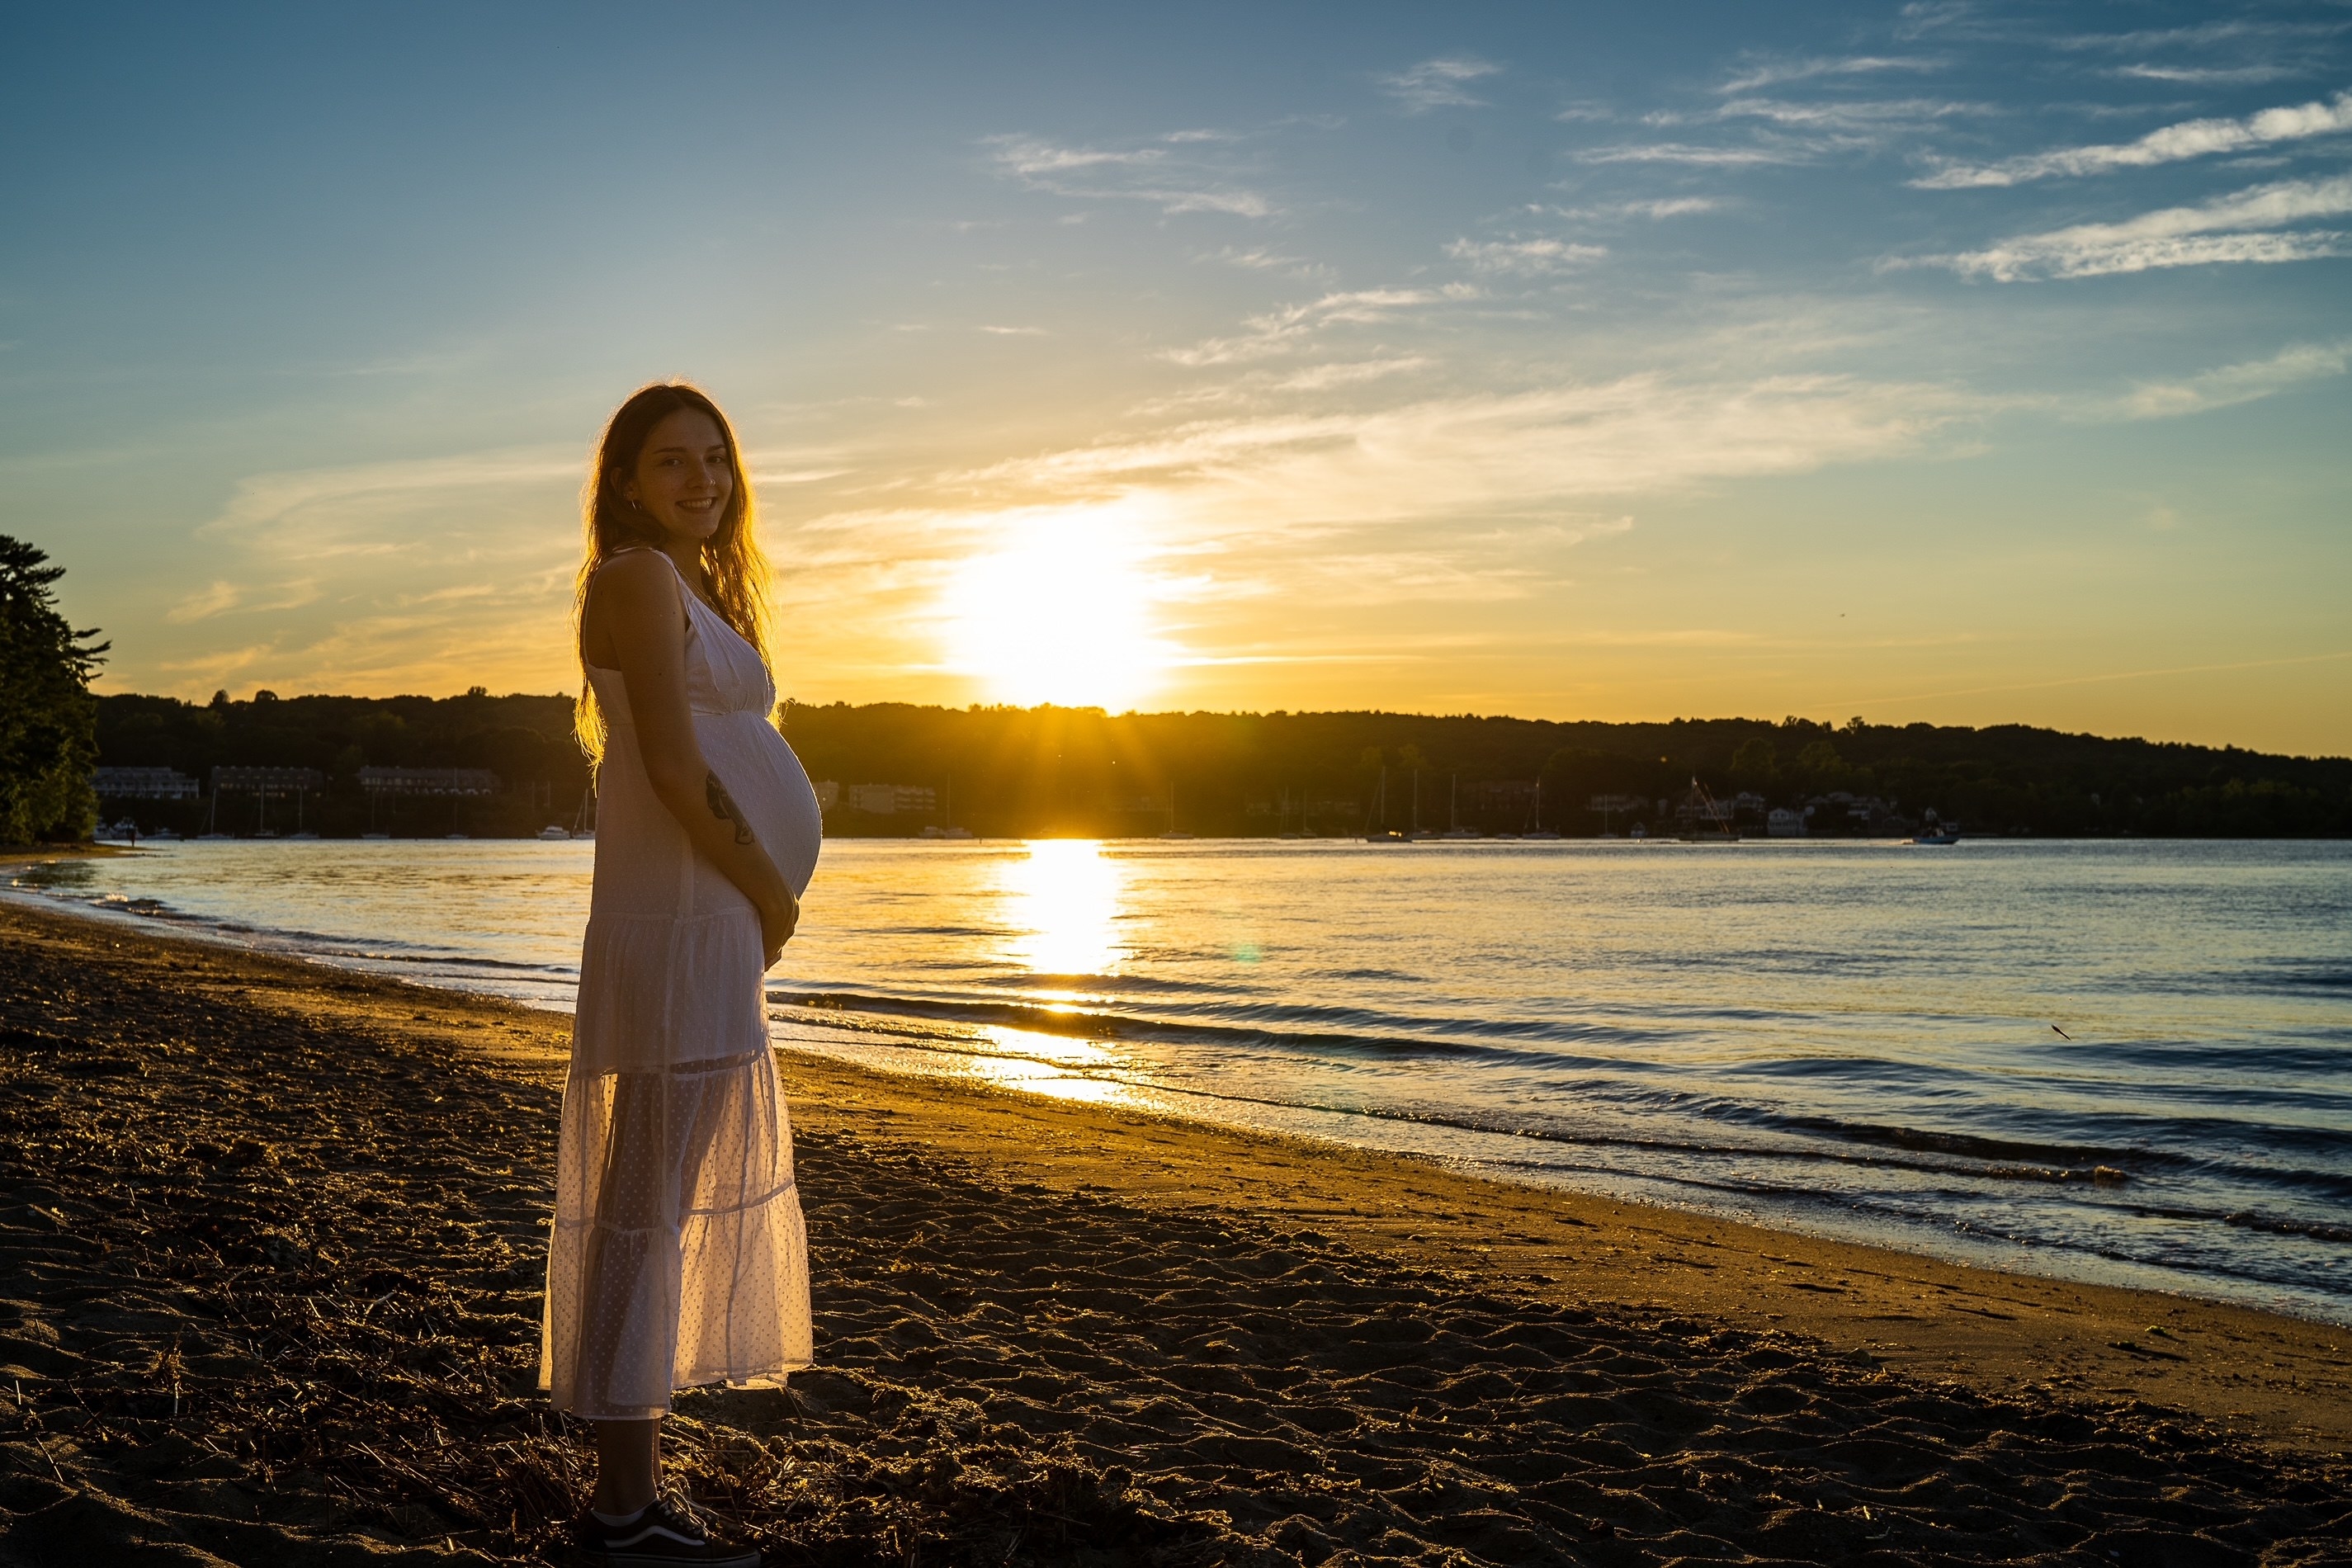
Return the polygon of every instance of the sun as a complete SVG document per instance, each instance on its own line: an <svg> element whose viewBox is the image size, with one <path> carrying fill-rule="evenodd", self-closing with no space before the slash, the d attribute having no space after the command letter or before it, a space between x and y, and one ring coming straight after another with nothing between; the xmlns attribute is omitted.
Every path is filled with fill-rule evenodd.
<svg viewBox="0 0 2352 1568"><path fill-rule="evenodd" d="M979 679L993 700L1024 706L1044 703L1129 710L1158 688L1166 677L1171 651L1156 631L1153 582L1143 567L1141 531L1120 508L1107 506L1011 515L992 521L992 547L959 563L940 602L947 667Z"/></svg>

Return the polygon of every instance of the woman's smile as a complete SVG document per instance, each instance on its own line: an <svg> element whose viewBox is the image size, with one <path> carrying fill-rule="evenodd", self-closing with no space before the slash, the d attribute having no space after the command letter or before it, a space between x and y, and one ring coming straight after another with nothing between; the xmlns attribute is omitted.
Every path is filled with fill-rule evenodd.
<svg viewBox="0 0 2352 1568"><path fill-rule="evenodd" d="M671 413L652 428L624 491L629 500L667 531L698 541L710 539L723 522L734 490L733 458L725 436L707 415L689 406Z"/></svg>

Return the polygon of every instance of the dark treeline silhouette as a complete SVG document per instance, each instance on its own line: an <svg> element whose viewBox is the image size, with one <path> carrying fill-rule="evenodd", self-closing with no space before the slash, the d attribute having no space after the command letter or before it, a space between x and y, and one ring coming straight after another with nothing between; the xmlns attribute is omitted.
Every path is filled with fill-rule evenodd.
<svg viewBox="0 0 2352 1568"><path fill-rule="evenodd" d="M2307 759L2010 726L1975 728L1726 719L1612 724L1365 712L1108 714L1091 709L884 705L792 706L784 730L814 778L845 787L827 821L833 834L906 834L951 826L984 836L1356 834L1370 825L1590 835L1642 823L1665 832L1695 777L1759 833L1770 808L1804 813L1811 834L1903 831L1932 811L1982 834L2304 837L2352 833L2352 758ZM500 794L469 801L415 799L379 805L394 833L521 834L572 821L588 782L565 698L476 693L456 698L217 697L208 706L140 695L99 699L100 760L110 765L175 768L204 780L216 764L317 768L327 781L307 826L333 836L365 830L371 807L357 781L362 766L485 767L500 776ZM143 826L196 827L206 802L123 804Z"/></svg>
<svg viewBox="0 0 2352 1568"><path fill-rule="evenodd" d="M462 833L489 837L523 835L574 822L589 777L588 763L571 736L572 704L568 697L517 695L493 697L478 689L456 698L301 696L281 699L265 689L242 701L219 693L206 705L142 694L99 698L99 761L106 767L172 768L198 780L207 794L192 801L103 800L108 817L128 816L144 829L249 831L264 819L280 833L299 826L332 837L356 836L373 827L404 836ZM387 796L373 803L361 786L360 769L369 767L487 769L498 776L499 790L486 796ZM215 810L209 792L215 767L308 768L323 775L325 789L300 800L225 795Z"/></svg>
<svg viewBox="0 0 2352 1568"><path fill-rule="evenodd" d="M95 754L94 706L88 684L107 646L89 642L96 633L73 628L56 605L52 586L64 574L38 548L0 533L0 845L79 839L89 834L97 810L89 776Z"/></svg>

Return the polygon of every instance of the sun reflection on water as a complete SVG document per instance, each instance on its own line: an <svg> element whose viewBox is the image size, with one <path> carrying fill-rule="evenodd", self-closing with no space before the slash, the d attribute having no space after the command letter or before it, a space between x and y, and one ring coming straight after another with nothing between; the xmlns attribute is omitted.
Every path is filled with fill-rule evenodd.
<svg viewBox="0 0 2352 1568"><path fill-rule="evenodd" d="M1126 892L1126 868L1121 862L1104 857L1099 843L1084 840L1046 840L1029 843L1025 858L1005 862L1003 925L1010 935L1008 959L1034 973L1051 975L1103 975L1116 973L1126 954L1117 929Z"/></svg>
<svg viewBox="0 0 2352 1568"><path fill-rule="evenodd" d="M1129 1084L1107 1073L1126 1065L1117 1051L1104 1043L1001 1026L988 1026L982 1033L994 1051L974 1057L967 1069L975 1077L999 1086L1069 1100L1095 1103L1121 1103L1137 1098Z"/></svg>

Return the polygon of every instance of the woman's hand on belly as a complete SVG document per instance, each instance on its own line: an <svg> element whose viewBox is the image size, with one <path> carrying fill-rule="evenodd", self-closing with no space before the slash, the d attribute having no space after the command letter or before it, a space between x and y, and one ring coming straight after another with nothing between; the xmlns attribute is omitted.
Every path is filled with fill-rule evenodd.
<svg viewBox="0 0 2352 1568"><path fill-rule="evenodd" d="M771 968L778 962L783 948L794 932L800 914L799 900L785 889L783 904L761 906L761 934L766 966Z"/></svg>

